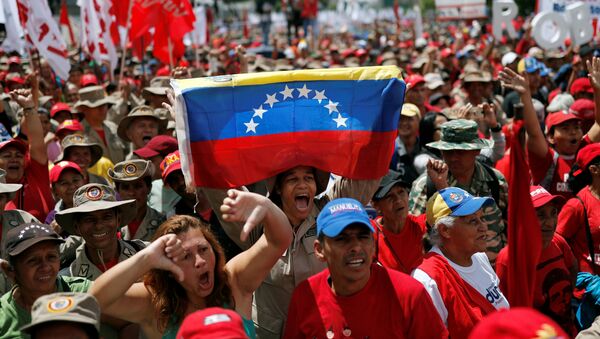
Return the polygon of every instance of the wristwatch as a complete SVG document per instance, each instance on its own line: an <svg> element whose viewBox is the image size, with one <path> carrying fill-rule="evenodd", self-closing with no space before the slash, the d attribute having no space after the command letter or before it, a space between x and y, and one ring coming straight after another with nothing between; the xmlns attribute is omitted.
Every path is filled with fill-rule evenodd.
<svg viewBox="0 0 600 339"><path fill-rule="evenodd" d="M500 132L502 129L502 125L499 123L497 123L497 126L493 128L490 128L490 131L493 132Z"/></svg>

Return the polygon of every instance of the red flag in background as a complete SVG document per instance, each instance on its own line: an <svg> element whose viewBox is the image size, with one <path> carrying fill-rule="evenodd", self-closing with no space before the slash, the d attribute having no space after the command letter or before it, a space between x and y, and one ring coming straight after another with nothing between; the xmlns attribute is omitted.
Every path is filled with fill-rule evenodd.
<svg viewBox="0 0 600 339"><path fill-rule="evenodd" d="M530 195L530 177L529 168L525 159L523 148L517 136L522 124L513 124L514 136L511 141L510 153L510 171L511 185L509 189L508 206L508 260L506 280L507 291L506 295L511 307L521 306L532 307L534 295L536 269L542 249L541 228Z"/></svg>
<svg viewBox="0 0 600 339"><path fill-rule="evenodd" d="M164 63L176 62L183 54L185 50L183 43L183 38L185 34L193 30L195 17L192 6L188 0L172 0L168 2L153 2L149 3L140 1L134 3L132 11L130 36L131 42L148 32L151 27L155 28L154 39L154 56ZM169 38L172 46L172 60L170 60L169 53Z"/></svg>
<svg viewBox="0 0 600 339"><path fill-rule="evenodd" d="M248 39L249 38L249 34L248 17L248 13L247 9L244 9L243 12L243 34L244 38Z"/></svg>
<svg viewBox="0 0 600 339"><path fill-rule="evenodd" d="M75 45L75 40L73 30L69 20L68 11L67 7L66 0L62 0L61 3L60 15L59 24L67 26L71 43L71 45Z"/></svg>
<svg viewBox="0 0 600 339"><path fill-rule="evenodd" d="M130 1L136 1L134 0L119 0L117 1L113 1L112 11L116 18L116 23L120 26L125 27L127 26L128 16L128 12Z"/></svg>

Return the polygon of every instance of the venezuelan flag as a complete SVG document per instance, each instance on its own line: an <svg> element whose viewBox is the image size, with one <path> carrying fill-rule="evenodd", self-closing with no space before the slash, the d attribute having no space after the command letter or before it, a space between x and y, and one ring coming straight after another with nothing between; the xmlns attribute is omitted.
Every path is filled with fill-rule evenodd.
<svg viewBox="0 0 600 339"><path fill-rule="evenodd" d="M374 179L386 174L393 151L400 111L404 99L405 85L396 66L381 66L246 74L190 79L171 80L176 96L177 130L182 158L182 167L188 181L199 187L230 188L257 182L299 165L306 165L354 179Z"/></svg>

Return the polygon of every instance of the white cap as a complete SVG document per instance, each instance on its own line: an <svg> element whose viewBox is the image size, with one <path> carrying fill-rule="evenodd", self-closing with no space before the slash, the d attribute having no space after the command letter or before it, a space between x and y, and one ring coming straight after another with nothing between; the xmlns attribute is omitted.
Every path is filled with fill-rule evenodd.
<svg viewBox="0 0 600 339"><path fill-rule="evenodd" d="M501 64L505 67L514 62L518 57L518 55L514 52L510 51L512 52L506 52L508 53L504 54L501 60Z"/></svg>

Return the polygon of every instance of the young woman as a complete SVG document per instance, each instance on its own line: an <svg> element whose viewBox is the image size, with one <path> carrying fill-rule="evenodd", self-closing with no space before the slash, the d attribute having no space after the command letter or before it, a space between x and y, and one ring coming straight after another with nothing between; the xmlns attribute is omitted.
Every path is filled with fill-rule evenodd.
<svg viewBox="0 0 600 339"><path fill-rule="evenodd" d="M161 225L155 236L155 241L145 249L106 272L95 281L90 291L97 299L106 314L139 324L147 338L174 338L181 323L186 315L198 310L215 306L235 309L244 319L246 331L252 338L255 334L251 319L253 293L289 245L292 238L292 230L284 213L264 196L230 189L220 209L226 221L245 222L241 236L243 241L252 229L261 222L264 226L264 233L254 245L225 264L223 251L208 227L197 219L187 216L174 216ZM137 282L142 276L144 282Z"/></svg>

